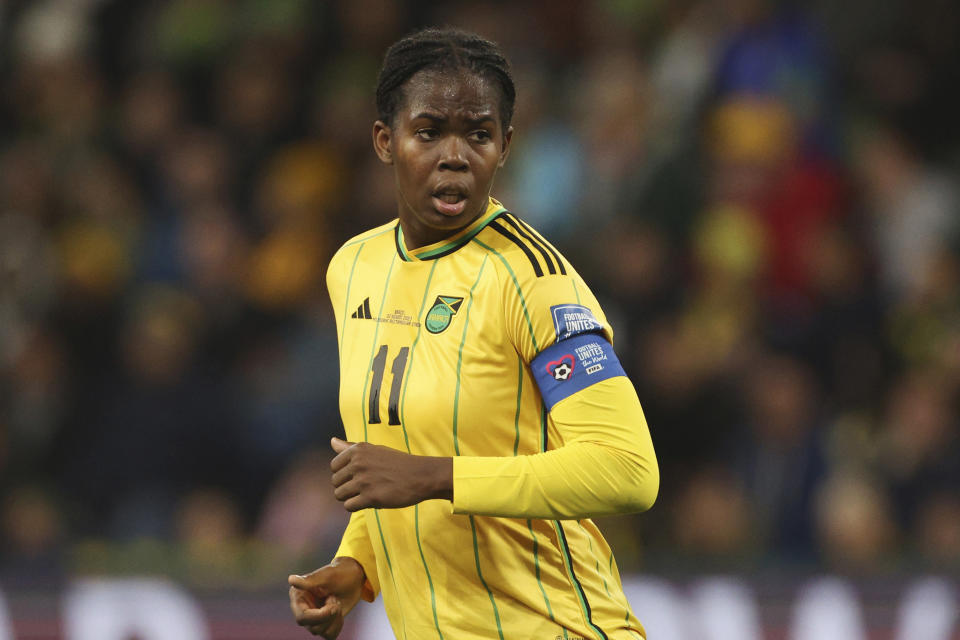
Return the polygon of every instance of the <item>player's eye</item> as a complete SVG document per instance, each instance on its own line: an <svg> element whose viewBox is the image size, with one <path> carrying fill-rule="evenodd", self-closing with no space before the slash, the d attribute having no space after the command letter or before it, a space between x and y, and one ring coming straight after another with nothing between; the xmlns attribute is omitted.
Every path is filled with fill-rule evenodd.
<svg viewBox="0 0 960 640"><path fill-rule="evenodd" d="M470 134L471 138L478 142L484 143L489 141L493 138L489 131L485 130L477 130Z"/></svg>
<svg viewBox="0 0 960 640"><path fill-rule="evenodd" d="M435 140L438 136L438 130L431 128L421 128L416 131L415 135L422 140L426 141L430 141Z"/></svg>

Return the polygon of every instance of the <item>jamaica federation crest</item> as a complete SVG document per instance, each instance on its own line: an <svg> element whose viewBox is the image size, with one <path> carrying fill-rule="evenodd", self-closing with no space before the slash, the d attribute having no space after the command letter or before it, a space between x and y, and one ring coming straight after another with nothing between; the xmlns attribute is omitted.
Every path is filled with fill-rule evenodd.
<svg viewBox="0 0 960 640"><path fill-rule="evenodd" d="M433 305L427 312L424 322L425 327L430 333L437 334L442 332L448 328L454 316L459 310L464 299L463 297L457 297L438 295Z"/></svg>

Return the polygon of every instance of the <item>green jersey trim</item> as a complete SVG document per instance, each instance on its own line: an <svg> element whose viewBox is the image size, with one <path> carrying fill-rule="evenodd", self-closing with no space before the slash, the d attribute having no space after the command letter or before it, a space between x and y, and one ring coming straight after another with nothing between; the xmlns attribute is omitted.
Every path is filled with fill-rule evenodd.
<svg viewBox="0 0 960 640"><path fill-rule="evenodd" d="M451 237L440 242L410 250L406 248L401 223L397 222L395 228L395 241L398 254L405 262L436 259L452 253L468 243L494 219L506 211L502 206L495 206L491 204L484 213L466 227L455 234Z"/></svg>

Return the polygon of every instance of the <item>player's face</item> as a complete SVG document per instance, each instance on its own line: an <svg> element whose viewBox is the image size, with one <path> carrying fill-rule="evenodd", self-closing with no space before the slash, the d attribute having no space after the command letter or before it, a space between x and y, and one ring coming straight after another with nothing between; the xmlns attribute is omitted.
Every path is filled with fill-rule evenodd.
<svg viewBox="0 0 960 640"><path fill-rule="evenodd" d="M381 160L394 166L400 219L409 249L440 241L468 225L484 212L496 172L506 159L513 129L504 130L499 110L500 90L496 84L470 73L423 71L412 76L403 87L404 99L390 126L379 120L373 127L374 146Z"/></svg>

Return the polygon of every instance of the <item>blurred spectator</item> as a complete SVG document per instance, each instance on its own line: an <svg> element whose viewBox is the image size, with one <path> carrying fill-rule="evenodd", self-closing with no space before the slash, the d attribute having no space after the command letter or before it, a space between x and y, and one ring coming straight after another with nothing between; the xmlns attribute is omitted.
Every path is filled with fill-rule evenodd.
<svg viewBox="0 0 960 640"><path fill-rule="evenodd" d="M83 502L90 520L87 524L94 533L105 533L122 538L142 536L170 536L170 516L179 495L196 482L233 482L232 475L238 473L230 431L235 427L225 389L196 360L200 326L196 302L178 290L161 287L145 289L130 312L120 337L123 368L102 378L92 387L100 396L93 415L79 416L75 431L66 434L60 445L68 458L62 471L69 493Z"/></svg>
<svg viewBox="0 0 960 640"><path fill-rule="evenodd" d="M899 378L891 390L881 431L879 435L881 472L889 486L899 522L904 526L912 526L927 493L955 489L960 485L960 462L955 454L958 449L958 423L953 392L936 373L931 371L912 371Z"/></svg>
<svg viewBox="0 0 960 640"><path fill-rule="evenodd" d="M174 517L176 530L175 539L182 545L183 551L182 561L187 580L194 584L209 587L237 584L244 576L244 563L237 561L245 552L242 516L239 507L230 495L222 491L210 489L196 489L185 495L177 505Z"/></svg>
<svg viewBox="0 0 960 640"><path fill-rule="evenodd" d="M864 201L870 213L873 234L885 292L895 301L908 300L924 294L940 253L956 249L952 244L960 230L956 223L958 206L956 183L946 174L926 165L900 133L888 127L869 130L856 148L855 165L864 194Z"/></svg>
<svg viewBox="0 0 960 640"><path fill-rule="evenodd" d="M66 406L66 363L63 351L50 333L38 332L27 338L10 369L9 376L0 377L9 390L8 407L8 419L3 437L5 444L3 449L16 452L16 456L4 461L5 456L0 455L0 469L6 468L11 477L29 478L32 471L47 463L47 456L64 414Z"/></svg>
<svg viewBox="0 0 960 640"><path fill-rule="evenodd" d="M915 549L930 566L940 570L956 570L960 565L960 497L954 492L947 490L932 493L924 497L918 508L916 535L914 542Z"/></svg>
<svg viewBox="0 0 960 640"><path fill-rule="evenodd" d="M848 571L877 569L890 561L896 540L897 530L890 507L879 485L863 475L840 473L825 481L817 493L815 514L819 546L824 559L835 569Z"/></svg>
<svg viewBox="0 0 960 640"><path fill-rule="evenodd" d="M134 161L142 187L147 190L148 199L155 199L154 189L158 186L151 183L157 178L153 174L157 169L156 163L160 152L165 143L178 132L186 108L178 77L165 69L150 71L145 69L132 77L119 100L120 115L116 134L125 153Z"/></svg>
<svg viewBox="0 0 960 640"><path fill-rule="evenodd" d="M819 412L819 395L809 371L803 364L791 358L767 354L752 363L746 379L747 430L731 443L737 469L757 516L761 537L770 548L802 559L813 550L811 519L814 493L819 481L824 476L825 464Z"/></svg>
<svg viewBox="0 0 960 640"><path fill-rule="evenodd" d="M779 5L758 0L745 0L725 4L732 9L729 19L739 27L732 35L717 70L716 89L719 94L744 94L775 99L785 104L799 125L799 135L812 146L823 143L823 128L829 124L827 90L829 83L829 72L821 35L815 25L804 15L802 10L792 5Z"/></svg>
<svg viewBox="0 0 960 640"><path fill-rule="evenodd" d="M642 60L636 51L627 48L619 49L612 46L607 50L596 51L583 62L572 115L579 124L584 172L580 217L574 224L595 225L616 216L629 214L643 187L649 168L645 162L648 127L646 120L648 105L648 74Z"/></svg>
<svg viewBox="0 0 960 640"><path fill-rule="evenodd" d="M681 553L692 555L702 561L717 563L741 560L755 542L750 504L745 493L730 473L719 469L708 469L691 477L673 507L673 536Z"/></svg>
<svg viewBox="0 0 960 640"><path fill-rule="evenodd" d="M287 324L282 335L260 337L246 346L238 356L231 380L237 390L236 411L244 418L231 426L230 437L245 473L240 485L251 500L251 508L262 501L273 482L288 465L291 458L306 447L315 446L329 447L329 438L343 430L337 413L339 376L335 333L332 314L323 307L305 321Z"/></svg>
<svg viewBox="0 0 960 640"><path fill-rule="evenodd" d="M5 580L24 587L47 585L60 579L65 567L63 552L67 536L63 515L60 506L48 491L38 486L22 485L6 489L0 512L0 534L3 544L3 552L0 556L0 574Z"/></svg>

